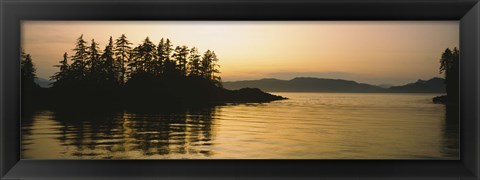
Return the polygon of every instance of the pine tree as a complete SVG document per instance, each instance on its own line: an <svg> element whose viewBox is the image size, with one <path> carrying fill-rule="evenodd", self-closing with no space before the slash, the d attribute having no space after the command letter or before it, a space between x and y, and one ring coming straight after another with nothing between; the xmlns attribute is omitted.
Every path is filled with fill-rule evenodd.
<svg viewBox="0 0 480 180"><path fill-rule="evenodd" d="M172 56L176 63L175 63L177 66L177 68L176 68L181 76L186 76L187 72L187 60L189 52L188 47L184 45L185 46L177 46L174 51L174 53Z"/></svg>
<svg viewBox="0 0 480 180"><path fill-rule="evenodd" d="M221 72L216 68L220 66L217 64L218 60L218 59L214 51L207 50L204 54L201 60L201 62L200 75L204 78L211 81L220 86L221 86L221 78L215 74L217 74Z"/></svg>
<svg viewBox="0 0 480 180"><path fill-rule="evenodd" d="M153 75L153 70L152 68L154 63L157 56L157 50L155 45L150 41L148 37L147 37L142 44L141 44L135 48L134 49L132 55L132 61L128 64L131 68L131 73L142 72L152 73Z"/></svg>
<svg viewBox="0 0 480 180"><path fill-rule="evenodd" d="M73 50L76 53L72 56L72 60L71 71L72 75L75 80L84 80L87 74L87 59L89 55L88 48L86 44L86 41L83 40L83 34L77 39L76 46Z"/></svg>
<svg viewBox="0 0 480 180"><path fill-rule="evenodd" d="M155 66L156 63L157 65L157 52L156 45L150 41L148 37L144 40L143 46L142 44L144 54L143 61L144 61L144 65L143 65L146 72L153 74L154 74Z"/></svg>
<svg viewBox="0 0 480 180"><path fill-rule="evenodd" d="M440 73L444 73L445 79L446 90L448 97L449 102L458 103L459 89L458 91L459 85L459 58L460 54L459 50L455 47L452 52L448 47L444 52L440 60Z"/></svg>
<svg viewBox="0 0 480 180"><path fill-rule="evenodd" d="M118 39L117 38L115 44L114 53L115 57L118 64L117 66L120 68L119 77L121 84L125 84L126 73L127 69L126 65L127 65L130 59L130 55L132 48L129 46L133 44L129 42L126 37L124 33Z"/></svg>
<svg viewBox="0 0 480 180"><path fill-rule="evenodd" d="M118 66L121 65L114 60L113 44L113 40L111 36L110 36L108 44L105 48L101 57L103 63L102 64L102 73L105 77L105 80L111 84L119 84L121 80L119 76L120 75L121 75L122 68Z"/></svg>
<svg viewBox="0 0 480 180"><path fill-rule="evenodd" d="M87 66L91 67L90 68L90 72L89 77L90 80L96 83L100 83L102 80L103 79L102 74L102 61L100 57L100 51L97 44L94 39L92 39L91 44L90 48L89 46L89 51L87 61Z"/></svg>
<svg viewBox="0 0 480 180"><path fill-rule="evenodd" d="M168 58L168 56L165 52L166 50L164 38L162 38L159 43L157 47L157 63L155 64L156 70L155 75L158 76L165 72L165 65Z"/></svg>
<svg viewBox="0 0 480 180"><path fill-rule="evenodd" d="M210 71L210 77L211 79L216 85L221 87L222 86L221 81L221 77L219 75L220 72L218 68L220 68L220 65L218 63L219 60L216 55L214 51L212 51L212 57L211 62L212 60Z"/></svg>
<svg viewBox="0 0 480 180"><path fill-rule="evenodd" d="M441 63L440 69L440 73L446 72L445 73L445 77L449 76L448 75L448 70L452 65L453 56L452 51L448 48L447 48L442 55L441 59L440 60L440 65Z"/></svg>
<svg viewBox="0 0 480 180"><path fill-rule="evenodd" d="M68 63L68 58L65 52L64 59L54 66L59 68L59 72L55 73L51 78L54 82L54 87L62 86L67 83L75 87L92 87L108 85L120 86L125 85L126 80L137 74L135 82L140 82L147 78L151 79L156 78L161 81L170 79L179 80L174 77L188 76L199 77L220 85L220 80L218 66L218 59L214 51L208 50L201 56L195 47L190 49L186 46L177 46L173 50L171 40L162 38L157 46L150 41L149 37L146 37L144 41L135 48L130 47L131 43L127 40L125 34L114 41L110 35L108 43L102 53L97 44L93 38L88 47L82 35L76 40L73 57L71 56L71 64ZM22 65L27 58L31 61L31 57L22 52ZM22 77L26 75L22 74Z"/></svg>
<svg viewBox="0 0 480 180"><path fill-rule="evenodd" d="M189 62L188 63L189 71L189 75L194 76L199 76L200 74L200 65L201 57L198 53L198 51L196 47L194 47L190 49L190 55L188 58Z"/></svg>
<svg viewBox="0 0 480 180"><path fill-rule="evenodd" d="M28 107L28 106L32 105L38 101L38 93L40 89L40 86L35 82L36 76L36 69L31 57L30 54L25 54L22 49L20 56L22 58L20 59L21 79L21 89L22 103L24 103L24 108Z"/></svg>
<svg viewBox="0 0 480 180"><path fill-rule="evenodd" d="M126 74L127 74L127 79L131 77L131 75L136 73L137 69L137 61L141 61L137 59L141 58L144 55L140 54L142 53L141 49L142 49L141 45L138 46L132 49L131 54L130 52L130 57L129 61L127 65L128 66Z"/></svg>
<svg viewBox="0 0 480 180"><path fill-rule="evenodd" d="M171 59L171 55L173 50L172 46L173 48L173 45L169 39L167 38L165 43L165 47L164 56L165 56L167 61L170 61Z"/></svg>
<svg viewBox="0 0 480 180"><path fill-rule="evenodd" d="M59 87L65 85L66 82L67 84L70 79L69 74L69 67L70 69L68 62L68 54L65 52L63 56L63 60L59 62L61 64L59 65L54 65L54 67L58 67L60 71L55 73L54 75L50 77L50 80L55 81L52 83L53 87Z"/></svg>
<svg viewBox="0 0 480 180"><path fill-rule="evenodd" d="M37 86L35 82L36 76L36 69L32 61L30 54L26 54L23 52L22 51L21 57L22 57L20 65L21 65L21 78L22 86L31 87Z"/></svg>
<svg viewBox="0 0 480 180"><path fill-rule="evenodd" d="M174 74L175 74L176 69L176 65L174 61L171 58L171 56L173 49L172 50L173 45L172 45L170 40L167 38L165 42L162 47L162 59L164 60L163 64L164 68L164 72L163 72L166 76L170 76Z"/></svg>

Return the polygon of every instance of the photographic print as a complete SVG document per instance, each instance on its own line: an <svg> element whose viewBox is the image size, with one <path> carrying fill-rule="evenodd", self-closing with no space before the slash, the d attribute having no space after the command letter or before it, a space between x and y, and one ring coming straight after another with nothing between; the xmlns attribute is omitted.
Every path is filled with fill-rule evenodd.
<svg viewBox="0 0 480 180"><path fill-rule="evenodd" d="M21 159L345 159L386 159L459 160L459 58L459 21L22 21L20 65L21 69Z"/></svg>

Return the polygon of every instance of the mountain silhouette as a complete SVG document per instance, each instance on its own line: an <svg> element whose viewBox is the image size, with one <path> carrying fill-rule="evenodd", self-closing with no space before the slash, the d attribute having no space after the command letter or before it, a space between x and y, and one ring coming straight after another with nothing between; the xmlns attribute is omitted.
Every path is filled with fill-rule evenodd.
<svg viewBox="0 0 480 180"><path fill-rule="evenodd" d="M393 86L387 89L390 92L413 93L444 93L446 92L445 87L445 79L436 77L429 80L423 80L419 79L417 82L404 85L400 86Z"/></svg>
<svg viewBox="0 0 480 180"><path fill-rule="evenodd" d="M347 92L370 93L440 93L444 93L445 91L444 79L440 78L433 78L429 80L418 80L417 82L399 86L393 86L388 88L362 83L355 82L355 81L339 79L330 79L306 77L299 77L289 80L282 80L269 78L265 79L255 80L235 81L229 82L223 82L223 87L232 90L244 88L258 88L264 91L271 92Z"/></svg>
<svg viewBox="0 0 480 180"><path fill-rule="evenodd" d="M386 89L391 87L395 85L387 84L378 84L377 86L381 87Z"/></svg>

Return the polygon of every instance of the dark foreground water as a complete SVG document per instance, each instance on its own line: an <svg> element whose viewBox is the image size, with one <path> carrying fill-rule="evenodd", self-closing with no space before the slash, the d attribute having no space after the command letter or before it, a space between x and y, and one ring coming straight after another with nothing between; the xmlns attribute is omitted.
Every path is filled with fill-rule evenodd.
<svg viewBox="0 0 480 180"><path fill-rule="evenodd" d="M186 158L191 159L329 159L459 159L458 115L451 110L447 111L445 106L431 103L431 98L438 94L366 94L332 93L274 93L291 99L261 104L249 104L231 105L172 113L142 113L125 111L117 112L63 112L44 110L25 115L22 120L22 131L21 154L24 159L180 159Z"/></svg>

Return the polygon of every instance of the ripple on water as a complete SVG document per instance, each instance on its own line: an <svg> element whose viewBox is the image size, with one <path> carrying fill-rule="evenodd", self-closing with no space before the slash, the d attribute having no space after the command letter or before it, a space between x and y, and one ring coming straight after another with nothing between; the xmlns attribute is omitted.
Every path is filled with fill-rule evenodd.
<svg viewBox="0 0 480 180"><path fill-rule="evenodd" d="M22 158L37 159L79 158L84 159L163 159L206 158L221 159L238 158L254 159L258 158L275 159L458 159L458 123L450 123L455 120L447 119L444 105L431 104L431 98L437 94L371 94L329 93L273 93L290 99L259 104L243 104L220 106L181 113L146 113L116 112L100 114L80 113L70 114L66 112L40 111L22 119Z"/></svg>

